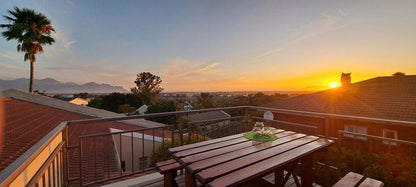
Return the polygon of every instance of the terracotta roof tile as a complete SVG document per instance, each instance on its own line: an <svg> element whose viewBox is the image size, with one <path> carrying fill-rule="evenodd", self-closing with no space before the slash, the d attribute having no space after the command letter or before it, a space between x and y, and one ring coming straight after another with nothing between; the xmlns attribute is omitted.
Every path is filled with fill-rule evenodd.
<svg viewBox="0 0 416 187"><path fill-rule="evenodd" d="M4 108L5 122L2 128L3 130L0 135L3 139L3 143L0 150L0 171L5 168L54 128L63 121L95 118L90 116L89 116L67 111L47 106L24 101L12 98L2 99ZM77 144L79 136L83 135L109 132L109 127L125 130L141 129L142 127L114 122L102 122L100 123L95 123L75 125L69 127L69 132L70 144Z"/></svg>

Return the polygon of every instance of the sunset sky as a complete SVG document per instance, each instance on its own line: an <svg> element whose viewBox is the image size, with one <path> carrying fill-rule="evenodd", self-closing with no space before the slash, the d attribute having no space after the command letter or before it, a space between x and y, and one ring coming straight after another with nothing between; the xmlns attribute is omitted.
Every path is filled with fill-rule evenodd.
<svg viewBox="0 0 416 187"><path fill-rule="evenodd" d="M166 91L265 90L316 90L329 89L329 82L339 82L341 72L352 72L352 82L358 81L378 76L388 76L399 71L408 74L416 74L416 1L244 1L113 1L39 0L25 1L0 1L0 14L4 15L15 6L34 9L45 14L51 20L56 32L55 36L56 44L45 48L45 54L38 55L35 67L35 79L50 77L60 81L82 83L93 82L120 85L127 89L133 87L136 74L141 72L148 71L161 77ZM16 41L6 42L2 36L0 42L0 79L29 78L29 62L23 62L23 54L16 51ZM0 18L0 23L6 23L4 18Z"/></svg>

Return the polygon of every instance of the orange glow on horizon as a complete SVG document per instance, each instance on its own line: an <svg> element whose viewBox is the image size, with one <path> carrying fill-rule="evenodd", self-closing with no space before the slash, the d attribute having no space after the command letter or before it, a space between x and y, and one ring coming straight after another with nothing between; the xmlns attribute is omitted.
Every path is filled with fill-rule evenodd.
<svg viewBox="0 0 416 187"><path fill-rule="evenodd" d="M339 86L340 85L336 82L332 82L328 85L332 88L335 88Z"/></svg>

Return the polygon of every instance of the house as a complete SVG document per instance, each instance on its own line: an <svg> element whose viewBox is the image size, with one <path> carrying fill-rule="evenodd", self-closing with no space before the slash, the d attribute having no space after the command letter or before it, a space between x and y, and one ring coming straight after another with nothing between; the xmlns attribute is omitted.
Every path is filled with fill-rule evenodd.
<svg viewBox="0 0 416 187"><path fill-rule="evenodd" d="M201 127L202 132L206 132L208 137L213 138L220 137L226 135L229 129L225 128L230 128L231 118L230 120L231 115L222 110L218 111L214 111L195 113L187 115L186 118L191 124L195 124Z"/></svg>
<svg viewBox="0 0 416 187"><path fill-rule="evenodd" d="M89 101L89 100L77 97L78 98L75 98L69 101L69 103L75 104L77 105L81 105L85 106L88 105Z"/></svg>
<svg viewBox="0 0 416 187"><path fill-rule="evenodd" d="M274 114L276 120L286 121L314 126L318 128L318 134L325 134L323 125L327 122L325 120L330 123L329 130L329 135L333 137L338 137L339 131L353 132L390 138L412 141L416 141L416 136L414 136L415 126L408 122L416 122L416 81L416 75L399 75L374 78L354 83L350 83L351 79L347 77L343 74L341 81L342 87L332 89L309 94L302 95L272 103L264 105L266 107L298 111L334 114L339 115L339 118L333 118L321 119L310 116L301 116L279 112ZM385 119L389 122L368 122L367 118ZM354 120L348 119L348 116L355 116L362 117L362 120ZM357 136L357 138L365 141L366 137ZM344 134L343 137L354 137L349 134ZM394 142L383 141L386 144L394 144Z"/></svg>
<svg viewBox="0 0 416 187"><path fill-rule="evenodd" d="M136 110L135 113L138 114L142 115L146 113L148 109L148 106L145 104L143 105Z"/></svg>
<svg viewBox="0 0 416 187"><path fill-rule="evenodd" d="M3 105L5 122L1 124L0 138L2 138L0 150L0 185L7 180L17 172L18 176L13 181L9 182L11 186L22 186L26 185L52 152L64 138L64 134L59 133L46 147L41 147L39 143L49 136L63 121L92 119L96 118L121 117L124 115L98 109L76 105L60 100L36 94L29 93L18 90L7 90L2 92L1 104ZM103 133L110 133L111 129L124 130L131 130L142 129L148 127L159 127L165 125L142 119L132 119L134 120L112 121L96 122L85 124L76 124L68 127L68 147L72 147L81 146L80 143L86 148L83 158L85 163L97 163L96 160L101 160L98 164L105 165L106 170L99 170L100 174L122 170L120 163L124 161L115 148L116 142L108 138L104 141L102 137L101 141L87 142L81 143L79 136ZM81 155L78 150L69 151L68 177L73 178L79 176L79 155ZM160 136L161 132L157 131L145 136L147 138L151 137L156 139ZM107 154L100 154L93 156L89 155L93 146L94 151L99 150ZM84 170L86 174L97 172L86 166ZM33 158L34 152L40 152L37 157ZM142 136L137 136L137 140L141 140ZM144 159L142 163L147 163L148 161ZM144 150L139 152L146 152L145 154L150 155ZM26 167L21 166L24 162Z"/></svg>

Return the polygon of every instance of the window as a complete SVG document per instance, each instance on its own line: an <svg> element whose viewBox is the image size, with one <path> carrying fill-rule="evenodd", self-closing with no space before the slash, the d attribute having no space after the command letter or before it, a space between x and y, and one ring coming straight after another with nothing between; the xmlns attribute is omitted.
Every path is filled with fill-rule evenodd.
<svg viewBox="0 0 416 187"><path fill-rule="evenodd" d="M396 130L384 129L383 130L383 137L393 139L397 139L398 135L397 131ZM397 144L398 143L394 141L384 140L383 141L384 144L392 145L396 146Z"/></svg>
<svg viewBox="0 0 416 187"><path fill-rule="evenodd" d="M363 134L367 134L367 127L353 125L347 124L345 125L344 126L344 131L358 133ZM367 137L363 136L359 136L351 134L344 134L344 137L354 138L362 140L367 140Z"/></svg>
<svg viewBox="0 0 416 187"><path fill-rule="evenodd" d="M139 170L143 170L147 168L148 166L148 157L140 157L139 160Z"/></svg>
<svg viewBox="0 0 416 187"><path fill-rule="evenodd" d="M344 125L344 131L351 132L355 132L355 125ZM344 133L344 136L347 137L354 138L354 135L350 134L348 134Z"/></svg>

